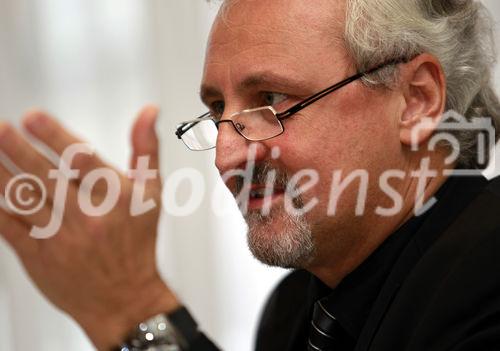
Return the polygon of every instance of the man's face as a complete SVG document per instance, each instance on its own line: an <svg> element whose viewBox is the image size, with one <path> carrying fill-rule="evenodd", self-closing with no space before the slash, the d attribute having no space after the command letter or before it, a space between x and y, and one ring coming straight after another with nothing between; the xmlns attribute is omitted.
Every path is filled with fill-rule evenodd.
<svg viewBox="0 0 500 351"><path fill-rule="evenodd" d="M299 267L319 265L328 260L336 259L340 262L349 252L367 244L374 207L385 204L379 201L382 197L375 181L370 184L366 204L366 214L361 218L355 216L357 184L349 187L341 197L334 217L327 215L333 172L342 170L342 179L357 169L367 170L375 180L384 169L396 167L401 151L398 135L398 115L400 101L384 90L369 89L358 81L313 104L283 122L285 133L272 139L252 144L256 149L255 161L260 169L274 169L286 179L305 169L315 171L319 178L318 183L301 196L302 205L317 199L317 206L303 215L291 215L285 210L283 188L279 183L273 196L270 216L260 216L262 200L250 198L248 215L250 248L256 257L272 265ZM309 96L355 73L342 41L345 7L343 1L318 0L313 2L302 0L241 0L229 8L224 18L220 14L214 25L208 46L202 89L203 101L215 112L223 112L223 119L243 109L272 105L280 112ZM234 169L245 169L251 143L239 135L229 123L221 123L219 130L216 151L216 166L222 174ZM237 182L232 178L225 183L234 193ZM279 148L280 156L273 155L272 148ZM253 187L258 188L264 185L253 183ZM299 185L308 181L307 177L300 181Z"/></svg>

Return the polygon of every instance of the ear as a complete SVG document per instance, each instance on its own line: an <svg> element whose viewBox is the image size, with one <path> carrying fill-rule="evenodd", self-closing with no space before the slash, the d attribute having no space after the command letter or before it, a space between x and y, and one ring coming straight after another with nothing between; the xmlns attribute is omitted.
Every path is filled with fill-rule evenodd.
<svg viewBox="0 0 500 351"><path fill-rule="evenodd" d="M446 81L443 69L437 58L429 54L422 54L417 57L401 68L401 86L405 103L400 122L400 139L402 144L409 146L416 146L420 145L429 139L439 124L443 115L446 103Z"/></svg>

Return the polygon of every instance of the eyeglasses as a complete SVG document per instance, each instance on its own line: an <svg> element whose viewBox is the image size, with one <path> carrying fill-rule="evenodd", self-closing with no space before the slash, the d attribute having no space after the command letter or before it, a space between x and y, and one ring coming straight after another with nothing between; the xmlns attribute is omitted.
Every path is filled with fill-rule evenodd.
<svg viewBox="0 0 500 351"><path fill-rule="evenodd" d="M245 110L234 113L226 119L218 120L210 111L192 120L183 122L178 125L175 133L178 138L182 140L189 149L195 151L202 151L211 149L215 147L217 138L219 125L222 123L230 123L238 133L248 141L264 141L278 136L284 133L284 127L282 122L313 103L353 82L388 66L406 62L406 60L395 60L385 63L374 68L354 75L319 92L294 105L285 111L278 113L272 106L268 106Z"/></svg>

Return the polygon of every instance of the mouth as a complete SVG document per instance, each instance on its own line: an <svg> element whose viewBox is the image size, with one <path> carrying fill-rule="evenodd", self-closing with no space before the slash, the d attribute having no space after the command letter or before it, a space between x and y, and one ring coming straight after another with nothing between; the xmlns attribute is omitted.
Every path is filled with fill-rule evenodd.
<svg viewBox="0 0 500 351"><path fill-rule="evenodd" d="M271 207L268 208L272 208L275 204L283 199L285 192L284 188L274 188L270 189L263 186L256 185L252 185L252 186L249 192L248 203L248 210L257 210L262 208L266 205Z"/></svg>

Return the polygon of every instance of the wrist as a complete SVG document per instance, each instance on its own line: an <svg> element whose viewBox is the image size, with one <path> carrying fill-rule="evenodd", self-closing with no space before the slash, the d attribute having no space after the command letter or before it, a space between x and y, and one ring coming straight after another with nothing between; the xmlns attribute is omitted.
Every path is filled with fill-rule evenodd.
<svg viewBox="0 0 500 351"><path fill-rule="evenodd" d="M113 349L115 351L161 350L165 351L169 350L173 351L190 350L192 346L196 344L202 334L199 330L196 322L185 307L181 307L171 313L162 313L140 323L130 332L126 341Z"/></svg>
<svg viewBox="0 0 500 351"><path fill-rule="evenodd" d="M130 291L121 298L122 302L116 305L112 304L104 311L88 316L79 318L75 318L99 351L108 351L125 341L131 331L141 322L161 313L169 314L181 307L181 304L171 290L160 280L157 282L144 286L137 290Z"/></svg>

